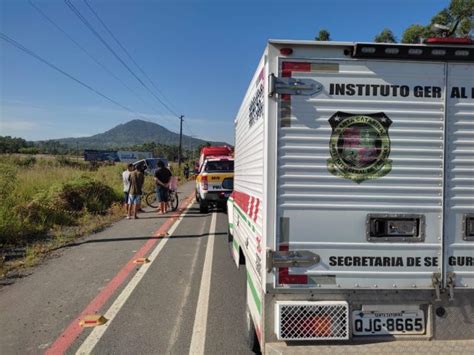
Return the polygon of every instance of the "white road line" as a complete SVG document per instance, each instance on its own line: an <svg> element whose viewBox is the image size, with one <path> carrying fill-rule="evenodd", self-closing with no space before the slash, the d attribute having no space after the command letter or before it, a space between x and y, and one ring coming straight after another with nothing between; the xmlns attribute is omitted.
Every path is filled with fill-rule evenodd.
<svg viewBox="0 0 474 355"><path fill-rule="evenodd" d="M197 264L200 247L202 243L203 238L198 238L197 244L194 248L194 253L188 279L186 281L186 286L180 303L179 310L176 316L175 323L171 332L171 334L168 340L168 346L164 354L171 354L173 348L178 340L179 335L183 324L183 314L185 305L190 301L189 297L191 290L192 281ZM198 235L203 235L205 226L204 222L198 232Z"/></svg>
<svg viewBox="0 0 474 355"><path fill-rule="evenodd" d="M196 313L195 317L189 354L198 355L204 354L207 323L208 310L210 290L214 242L216 230L216 215L215 211L212 215L210 230L206 249L205 260L202 275Z"/></svg>
<svg viewBox="0 0 474 355"><path fill-rule="evenodd" d="M108 319L107 323L102 326L96 327L93 330L77 350L76 355L83 354L90 354L110 325L115 317L123 306L134 290L166 244L169 238L163 238L148 257L150 261L149 263L143 264L124 289L104 315L105 318ZM172 235L194 202L193 200L186 208L177 220L171 227L168 232L170 236Z"/></svg>

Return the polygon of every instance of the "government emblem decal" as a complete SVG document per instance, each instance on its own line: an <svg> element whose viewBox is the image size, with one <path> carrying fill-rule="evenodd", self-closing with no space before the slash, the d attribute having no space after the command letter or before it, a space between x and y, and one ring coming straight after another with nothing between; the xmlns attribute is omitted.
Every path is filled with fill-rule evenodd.
<svg viewBox="0 0 474 355"><path fill-rule="evenodd" d="M327 161L327 167L329 172L334 175L349 179L359 184L365 180L374 179L384 176L390 172L392 167L392 162L389 158L391 145L388 130L392 122L384 113L366 114L354 114L342 112L336 112L329 120L332 130L329 146L331 156Z"/></svg>

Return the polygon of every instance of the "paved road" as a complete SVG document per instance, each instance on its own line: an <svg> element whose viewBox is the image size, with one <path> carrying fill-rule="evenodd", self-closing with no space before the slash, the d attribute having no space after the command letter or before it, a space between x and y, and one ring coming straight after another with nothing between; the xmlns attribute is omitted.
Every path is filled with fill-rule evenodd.
<svg viewBox="0 0 474 355"><path fill-rule="evenodd" d="M98 354L150 354L165 353L184 354L190 352L190 347L202 347L205 353L249 354L245 345L243 312L245 296L245 272L236 268L229 256L226 233L226 215L216 210L204 215L199 213L196 203L189 205L177 227L169 237L160 237L154 233L172 225L169 217L158 216L153 212L142 213L140 220L123 220L104 231L80 240L76 245L63 249L28 276L0 289L0 354L32 354L63 350L70 354L83 351ZM76 324L84 310L90 314L96 313L109 315L109 320L105 325L94 328L82 328ZM150 263L139 265L128 262L136 257L138 252L150 258ZM191 195L192 187L191 182L183 187L181 197ZM203 280L209 280L207 293L206 284Z"/></svg>
<svg viewBox="0 0 474 355"><path fill-rule="evenodd" d="M226 214L216 211L200 215L197 205L192 202L192 183L181 187L181 197L190 196L182 205L187 207L181 216L160 216L152 211L141 214L139 220L123 220L104 231L81 239L76 244L60 250L47 262L33 270L32 274L0 289L0 355L19 354L165 354L203 353L208 354L251 354L244 343L245 271L234 266L229 255L226 233ZM319 345L317 351L324 354L393 353L470 353L470 342L399 342L386 344L350 345ZM275 343L267 348L268 354L307 354L315 351L314 347L288 345L284 343ZM78 323L85 315L104 314L109 322L94 328L83 328ZM132 262L140 257L148 257L151 262L139 265ZM161 234L168 229L170 236Z"/></svg>

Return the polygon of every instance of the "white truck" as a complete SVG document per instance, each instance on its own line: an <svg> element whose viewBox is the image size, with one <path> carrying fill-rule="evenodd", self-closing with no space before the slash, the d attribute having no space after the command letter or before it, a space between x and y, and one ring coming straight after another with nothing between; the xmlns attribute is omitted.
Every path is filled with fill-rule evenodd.
<svg viewBox="0 0 474 355"><path fill-rule="evenodd" d="M236 265L245 265L247 277L247 330L251 347L267 353L276 345L319 343L399 340L411 340L435 347L444 340L457 339L456 345L474 349L474 45L466 39L433 39L418 45L270 40L267 45L235 120L235 166L234 191L228 201L229 241ZM385 352L384 344L376 351Z"/></svg>

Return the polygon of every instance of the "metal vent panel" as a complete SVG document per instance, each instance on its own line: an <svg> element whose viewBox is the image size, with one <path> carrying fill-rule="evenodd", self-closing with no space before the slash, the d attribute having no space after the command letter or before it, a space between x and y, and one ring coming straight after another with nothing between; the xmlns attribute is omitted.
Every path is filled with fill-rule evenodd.
<svg viewBox="0 0 474 355"><path fill-rule="evenodd" d="M349 339L349 308L348 303L343 301L321 302L299 302L290 301L286 302L277 302L275 306L275 332L279 340L345 340Z"/></svg>

